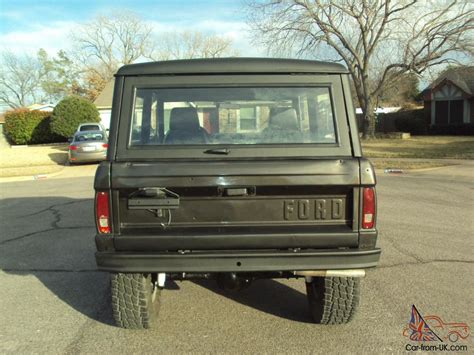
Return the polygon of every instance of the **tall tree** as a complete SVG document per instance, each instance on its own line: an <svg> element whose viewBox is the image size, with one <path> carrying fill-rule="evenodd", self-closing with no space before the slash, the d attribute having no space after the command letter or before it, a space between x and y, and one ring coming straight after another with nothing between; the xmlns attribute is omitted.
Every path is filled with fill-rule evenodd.
<svg viewBox="0 0 474 355"><path fill-rule="evenodd" d="M17 108L26 106L35 102L41 94L41 81L44 72L38 59L33 56L25 54L23 55L17 55L11 52L5 51L0 54L0 101L12 108Z"/></svg>
<svg viewBox="0 0 474 355"><path fill-rule="evenodd" d="M410 72L401 75L393 80L391 81L387 81L385 85L381 89L379 95L379 104L394 106L409 106L414 104L420 93L418 88L420 79L415 73Z"/></svg>
<svg viewBox="0 0 474 355"><path fill-rule="evenodd" d="M42 90L47 101L52 102L56 102L68 95L75 94L76 87L80 86L79 79L80 70L68 56L65 51L61 50L58 52L56 57L50 57L44 49L40 49L38 52L38 59L41 65L42 74L42 78L40 82Z"/></svg>
<svg viewBox="0 0 474 355"><path fill-rule="evenodd" d="M154 40L152 36L152 27L134 13L128 12L121 12L106 16L100 16L96 18L91 22L83 25L72 33L72 38L77 49L75 55L82 64L87 77L95 79L88 83L92 91L99 92L108 81L112 79L114 74L120 66L133 63L141 58L149 57L154 49Z"/></svg>
<svg viewBox="0 0 474 355"><path fill-rule="evenodd" d="M157 60L186 59L203 58L214 58L226 56L237 56L238 52L232 48L232 39L223 36L207 34L197 31L186 31L182 32L176 32L161 34L158 47L150 58Z"/></svg>
<svg viewBox="0 0 474 355"><path fill-rule="evenodd" d="M375 119L374 110L376 102L385 84L398 78L409 71L419 75L429 68L452 60L456 53L465 52L472 57L474 50L473 36L474 22L473 4L467 1L366 0L268 0L263 2L257 1L251 3L251 24L256 32L256 36L275 52L288 51L295 51L300 55L311 57L322 58L322 53L334 53L337 60L342 60L346 65L353 80L357 98L364 115L364 137L369 138L373 137L375 132Z"/></svg>

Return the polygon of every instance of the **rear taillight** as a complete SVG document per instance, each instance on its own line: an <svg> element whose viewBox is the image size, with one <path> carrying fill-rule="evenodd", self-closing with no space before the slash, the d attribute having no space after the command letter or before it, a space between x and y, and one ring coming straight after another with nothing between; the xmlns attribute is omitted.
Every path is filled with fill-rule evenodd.
<svg viewBox="0 0 474 355"><path fill-rule="evenodd" d="M375 187L368 187L363 189L363 193L362 216L362 229L370 229L374 228L375 224L376 212L376 204Z"/></svg>
<svg viewBox="0 0 474 355"><path fill-rule="evenodd" d="M77 146L73 145L70 145L69 147L69 151L70 150L74 151L77 150Z"/></svg>
<svg viewBox="0 0 474 355"><path fill-rule="evenodd" d="M104 148L108 148L108 144L107 143L103 143L105 144L102 144L103 149Z"/></svg>
<svg viewBox="0 0 474 355"><path fill-rule="evenodd" d="M107 233L111 233L110 217L109 198L109 192L96 192L96 220L98 231L99 233L103 234Z"/></svg>

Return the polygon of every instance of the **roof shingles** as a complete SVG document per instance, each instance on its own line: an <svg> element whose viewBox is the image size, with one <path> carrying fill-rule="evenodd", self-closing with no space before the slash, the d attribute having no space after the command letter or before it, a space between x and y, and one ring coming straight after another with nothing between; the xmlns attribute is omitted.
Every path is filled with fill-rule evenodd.
<svg viewBox="0 0 474 355"><path fill-rule="evenodd" d="M113 93L115 80L114 79L107 83L103 90L95 100L94 103L98 109L110 109L112 106Z"/></svg>
<svg viewBox="0 0 474 355"><path fill-rule="evenodd" d="M449 81L455 85L466 93L470 95L474 95L474 66L460 66L462 67L451 68L447 70L443 73L430 85L428 89L432 90L439 86L443 81Z"/></svg>

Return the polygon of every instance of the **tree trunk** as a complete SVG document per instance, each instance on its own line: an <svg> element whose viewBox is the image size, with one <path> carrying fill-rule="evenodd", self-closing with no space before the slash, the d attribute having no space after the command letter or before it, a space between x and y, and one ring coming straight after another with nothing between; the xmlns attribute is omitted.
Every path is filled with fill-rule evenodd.
<svg viewBox="0 0 474 355"><path fill-rule="evenodd" d="M363 139L374 139L375 137L376 128L375 111L375 106L370 100L363 111Z"/></svg>

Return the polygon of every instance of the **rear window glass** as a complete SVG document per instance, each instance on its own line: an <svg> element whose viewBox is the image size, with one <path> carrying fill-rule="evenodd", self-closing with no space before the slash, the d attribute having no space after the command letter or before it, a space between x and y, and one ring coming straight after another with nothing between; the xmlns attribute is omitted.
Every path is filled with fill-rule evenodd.
<svg viewBox="0 0 474 355"><path fill-rule="evenodd" d="M75 142L92 141L100 141L104 140L104 135L101 133L94 132L93 134L92 132L90 133L77 134L74 139Z"/></svg>
<svg viewBox="0 0 474 355"><path fill-rule="evenodd" d="M188 145L192 144L205 145L294 144L336 143L336 135L330 90L326 87L277 87L265 88L261 87L233 88L214 88L166 89L136 89L131 121L130 138L130 145Z"/></svg>
<svg viewBox="0 0 474 355"><path fill-rule="evenodd" d="M100 126L98 125L83 125L81 126L80 127L80 131L89 131L100 130Z"/></svg>

